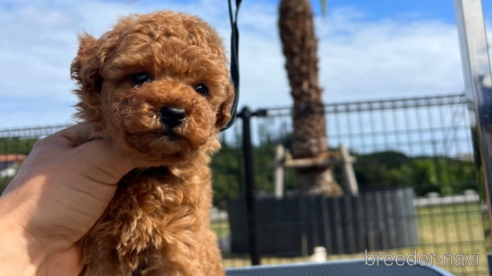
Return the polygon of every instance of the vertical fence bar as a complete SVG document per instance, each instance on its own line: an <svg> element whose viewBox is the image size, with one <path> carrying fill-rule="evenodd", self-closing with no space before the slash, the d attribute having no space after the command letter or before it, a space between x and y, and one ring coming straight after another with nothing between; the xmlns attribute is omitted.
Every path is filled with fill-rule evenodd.
<svg viewBox="0 0 492 276"><path fill-rule="evenodd" d="M490 268L492 257L492 241L490 232L492 217L492 121L492 78L482 5L481 0L455 0L455 5L460 43L463 69L472 135L472 139L474 144L475 164L477 172L478 184L481 190L481 199L486 202L489 210L488 216L483 216L484 221L484 233L486 253L488 253L489 267Z"/></svg>
<svg viewBox="0 0 492 276"><path fill-rule="evenodd" d="M239 115L242 120L243 136L243 148L245 171L245 196L247 216L249 243L249 249L252 265L260 265L260 259L258 239L257 216L257 212L255 194L256 187L255 182L255 177L253 155L253 149L251 139L251 117L255 115L250 111L248 107L244 107Z"/></svg>

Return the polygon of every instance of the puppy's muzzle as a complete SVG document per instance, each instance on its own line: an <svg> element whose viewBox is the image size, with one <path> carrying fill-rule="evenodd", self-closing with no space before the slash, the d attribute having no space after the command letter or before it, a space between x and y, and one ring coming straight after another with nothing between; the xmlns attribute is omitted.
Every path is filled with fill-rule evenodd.
<svg viewBox="0 0 492 276"><path fill-rule="evenodd" d="M182 124L184 121L186 117L186 113L184 109L177 107L173 107L165 106L160 109L160 121L164 124L171 129L176 127Z"/></svg>

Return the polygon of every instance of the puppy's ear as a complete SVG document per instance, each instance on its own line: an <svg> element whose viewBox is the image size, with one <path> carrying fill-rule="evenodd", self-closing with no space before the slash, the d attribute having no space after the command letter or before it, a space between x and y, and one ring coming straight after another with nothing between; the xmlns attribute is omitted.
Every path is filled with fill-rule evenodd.
<svg viewBox="0 0 492 276"><path fill-rule="evenodd" d="M226 85L225 87L226 97L225 101L219 106L219 109L217 115L216 124L216 128L220 130L221 129L228 123L231 118L231 109L234 98L234 94L235 94L233 86L230 80Z"/></svg>
<svg viewBox="0 0 492 276"><path fill-rule="evenodd" d="M100 41L86 33L82 33L79 37L80 46L76 57L71 64L71 78L79 83L81 90L88 93L100 92L102 84L102 79L99 74L99 70L102 64L98 56L98 51L100 47Z"/></svg>

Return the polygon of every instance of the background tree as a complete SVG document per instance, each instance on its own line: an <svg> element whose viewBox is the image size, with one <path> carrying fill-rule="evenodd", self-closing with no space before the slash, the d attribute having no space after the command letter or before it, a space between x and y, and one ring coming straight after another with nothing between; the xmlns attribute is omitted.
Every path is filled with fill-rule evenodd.
<svg viewBox="0 0 492 276"><path fill-rule="evenodd" d="M293 109L293 131L292 152L293 158L307 158L314 157L329 150L326 132L326 122L322 99L322 91L318 82L318 65L317 48L318 42L315 35L312 9L309 0L281 0L279 10L279 19L278 23L283 50L286 61L285 67L287 72L294 104ZM302 191L313 194L340 195L343 191L333 177L333 168L313 168L297 169L297 176L299 187ZM325 10L327 0L323 0L322 4Z"/></svg>

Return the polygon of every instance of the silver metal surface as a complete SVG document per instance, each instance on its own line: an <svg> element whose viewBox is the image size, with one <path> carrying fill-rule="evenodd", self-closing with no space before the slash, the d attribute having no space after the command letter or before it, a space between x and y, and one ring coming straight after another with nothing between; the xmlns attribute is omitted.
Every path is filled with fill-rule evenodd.
<svg viewBox="0 0 492 276"><path fill-rule="evenodd" d="M475 161L477 172L478 184L480 188L480 195L482 200L487 203L489 213L483 216L485 241L487 253L492 253L490 231L491 227L492 175L492 80L490 62L481 0L455 0L455 4L464 76L467 99L474 146Z"/></svg>
<svg viewBox="0 0 492 276"><path fill-rule="evenodd" d="M233 276L266 276L293 275L299 276L306 275L363 275L367 276L374 275L397 275L428 276L454 276L452 274L443 269L436 266L426 265L412 262L398 263L392 261L385 265L382 259L380 265L366 265L366 259L350 259L344 260L327 261L318 263L306 263L286 264L267 266L255 266L236 268L230 268L226 270L226 275Z"/></svg>

